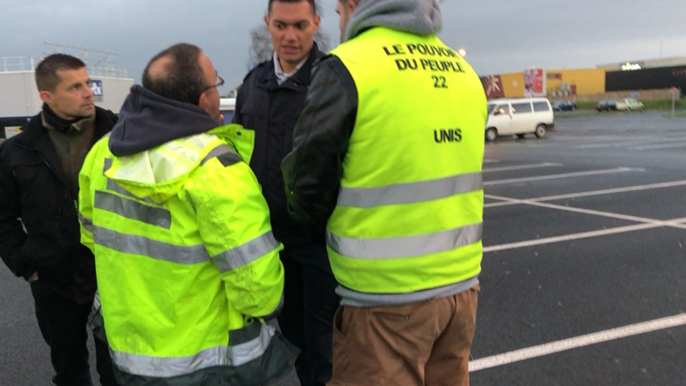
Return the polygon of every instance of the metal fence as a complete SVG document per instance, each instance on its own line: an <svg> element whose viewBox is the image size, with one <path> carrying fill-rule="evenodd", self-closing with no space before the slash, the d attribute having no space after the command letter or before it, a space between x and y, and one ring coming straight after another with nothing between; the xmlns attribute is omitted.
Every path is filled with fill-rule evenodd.
<svg viewBox="0 0 686 386"><path fill-rule="evenodd" d="M40 62L40 59L36 59L31 57L0 57L0 73L5 72L17 72L34 71L36 67ZM127 70L110 63L105 63L98 65L93 65L89 63L89 60L85 60L89 74L92 76L96 76L118 78L128 78Z"/></svg>
<svg viewBox="0 0 686 386"><path fill-rule="evenodd" d="M0 72L10 72L31 71L35 70L36 61L32 58L28 57L0 57Z"/></svg>

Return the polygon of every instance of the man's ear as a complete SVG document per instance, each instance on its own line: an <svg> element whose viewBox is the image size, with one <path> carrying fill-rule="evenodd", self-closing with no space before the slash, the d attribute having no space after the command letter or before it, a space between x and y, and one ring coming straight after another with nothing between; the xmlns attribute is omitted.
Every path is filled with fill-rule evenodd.
<svg viewBox="0 0 686 386"><path fill-rule="evenodd" d="M264 18L265 26L269 29L270 24L270 20L269 15L265 15Z"/></svg>
<svg viewBox="0 0 686 386"><path fill-rule="evenodd" d="M314 20L315 25L318 31L320 26L321 16L318 14L316 14Z"/></svg>
<svg viewBox="0 0 686 386"><path fill-rule="evenodd" d="M205 92L204 92L202 93L201 94L198 102L198 106L203 109L209 113L209 112L206 106L207 106L208 102L208 97L207 97Z"/></svg>
<svg viewBox="0 0 686 386"><path fill-rule="evenodd" d="M45 103L47 104L51 104L52 102L52 93L48 91L39 91L39 95L41 100Z"/></svg>
<svg viewBox="0 0 686 386"><path fill-rule="evenodd" d="M348 7L348 11L349 11L348 15L352 15L354 12L358 4L357 2L350 0L348 0L346 6Z"/></svg>

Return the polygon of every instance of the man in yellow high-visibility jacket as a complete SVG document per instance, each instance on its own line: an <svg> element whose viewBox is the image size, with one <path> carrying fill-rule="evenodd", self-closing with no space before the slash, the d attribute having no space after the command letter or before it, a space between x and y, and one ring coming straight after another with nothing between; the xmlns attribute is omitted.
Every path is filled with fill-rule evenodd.
<svg viewBox="0 0 686 386"><path fill-rule="evenodd" d="M483 187L481 172L484 148L484 128L487 115L486 99L480 79L466 61L436 37L441 25L441 12L437 0L339 0L338 9L343 43L316 66L305 107L294 132L294 148L282 164L290 206L295 216L315 227L326 226L329 257L343 303L334 320L333 375L330 385L467 385L470 346L474 334L482 255Z"/></svg>
<svg viewBox="0 0 686 386"><path fill-rule="evenodd" d="M94 306L93 328L97 337L108 341L118 381L123 385L260 385L278 378L290 370L294 361L290 347L272 325L263 322L278 313L283 297L284 273L279 258L280 245L272 235L267 206L253 172L228 140L242 129L234 124L218 128L219 94L217 87L223 83L209 59L197 46L180 43L158 54L148 65L143 75L143 86L134 86L121 111L119 121L110 135L97 143L89 154L80 173L80 211L83 243L94 252L99 290Z"/></svg>

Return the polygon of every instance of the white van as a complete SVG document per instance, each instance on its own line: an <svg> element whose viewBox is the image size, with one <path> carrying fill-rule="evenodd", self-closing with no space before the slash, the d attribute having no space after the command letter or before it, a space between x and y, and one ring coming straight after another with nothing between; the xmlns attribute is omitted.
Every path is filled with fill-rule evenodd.
<svg viewBox="0 0 686 386"><path fill-rule="evenodd" d="M554 116L552 108L549 102L546 98L526 98L522 99L497 99L488 102L488 120L485 129L485 137L487 141L494 141L498 136L515 135L522 139L527 133L534 133L536 137L541 138L545 136L547 131L554 128Z"/></svg>

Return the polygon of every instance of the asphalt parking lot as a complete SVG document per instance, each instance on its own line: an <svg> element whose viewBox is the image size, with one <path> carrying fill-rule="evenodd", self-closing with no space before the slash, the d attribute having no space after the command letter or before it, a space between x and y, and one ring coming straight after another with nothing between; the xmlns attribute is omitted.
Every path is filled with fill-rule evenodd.
<svg viewBox="0 0 686 386"><path fill-rule="evenodd" d="M486 199L482 288L471 366L472 385L686 385L686 339L686 142L686 119L668 119L658 112L641 113L586 116L556 120L557 130L540 140L531 135L522 140L505 138L486 145L484 173Z"/></svg>
<svg viewBox="0 0 686 386"><path fill-rule="evenodd" d="M486 198L482 286L471 370L472 385L488 386L503 385L686 385L686 251L686 118L669 119L656 111L557 119L557 130L540 140L531 135L522 140L504 138L486 145L484 172ZM0 386L48 384L51 374L48 351L40 337L28 286L0 267ZM282 385L297 385L292 376Z"/></svg>

